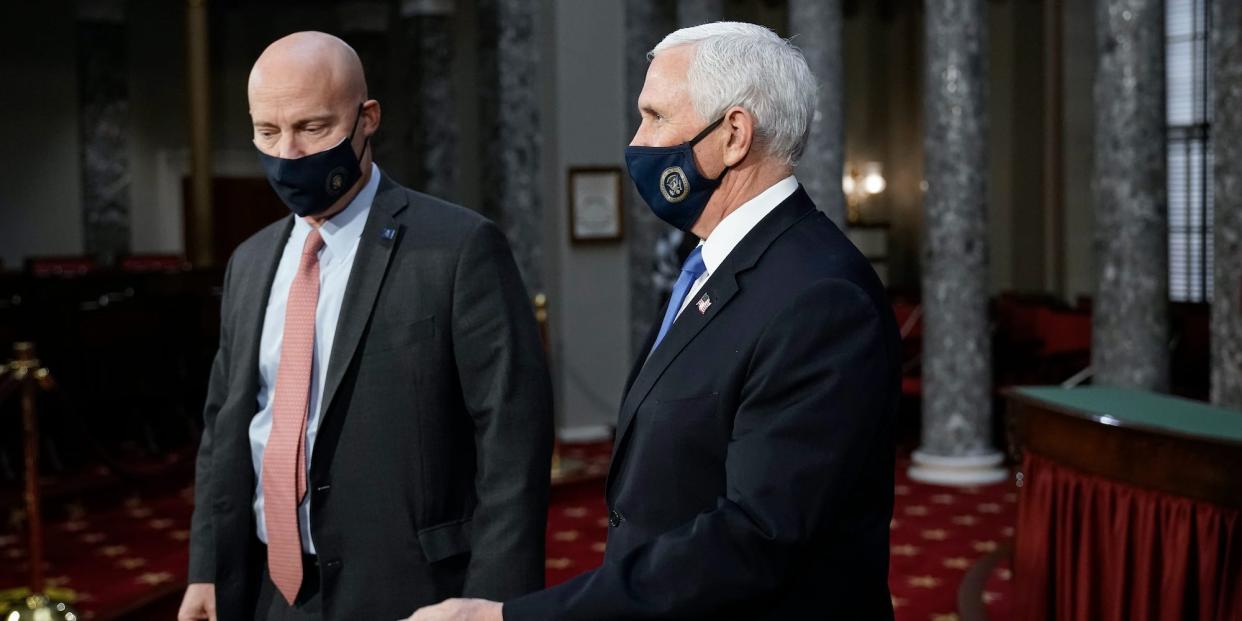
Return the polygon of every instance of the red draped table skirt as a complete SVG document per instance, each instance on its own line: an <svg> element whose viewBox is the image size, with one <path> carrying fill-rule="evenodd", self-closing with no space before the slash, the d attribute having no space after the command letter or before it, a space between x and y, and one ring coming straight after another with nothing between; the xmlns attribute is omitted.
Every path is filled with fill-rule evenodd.
<svg viewBox="0 0 1242 621"><path fill-rule="evenodd" d="M1024 486L1019 499L1017 534L1014 551L1015 609L1018 619L1072 621L1116 621L1171 620L1242 621L1242 511L1166 493L1139 488L1071 469L1027 451L1023 460Z"/></svg>

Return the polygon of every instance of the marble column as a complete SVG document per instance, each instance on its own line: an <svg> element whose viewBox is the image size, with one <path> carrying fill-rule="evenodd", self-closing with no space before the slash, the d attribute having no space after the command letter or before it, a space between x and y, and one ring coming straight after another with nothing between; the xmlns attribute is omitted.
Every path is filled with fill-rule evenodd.
<svg viewBox="0 0 1242 621"><path fill-rule="evenodd" d="M635 284L631 296L631 305L635 311L630 342L633 349L641 348L653 323L658 319L663 311L661 305L673 291L673 286L682 270L683 251L690 242L686 234L665 224L649 213L641 198L631 194L643 216L630 231L637 231L637 226L645 226L649 229L630 236L631 249L636 242L651 246L637 253L645 267L638 267L631 261L631 277ZM645 20L645 24L640 26L646 36L642 38L643 46L641 51L626 34L627 50L633 50L626 63L641 62L641 67L632 67L627 76L637 86L632 89L630 101L636 103L647 75L647 52L672 31L724 19L724 0L677 0L676 5L676 30L672 16L666 11L654 6L643 9L631 20L627 11L626 21ZM638 113L631 110L632 127L638 129Z"/></svg>
<svg viewBox="0 0 1242 621"><path fill-rule="evenodd" d="M1212 20L1210 56L1213 60L1214 100L1214 117L1212 129L1214 196L1214 285L1211 326L1212 360L1211 394L1213 403L1242 410L1242 3L1218 0L1213 5L1215 12Z"/></svg>
<svg viewBox="0 0 1242 621"><path fill-rule="evenodd" d="M662 298L670 295L674 284L679 276L682 264L689 251L688 246L693 246L698 240L690 241L688 235L679 230L666 227L657 240L655 249L656 266L653 278L654 289L659 292ZM676 5L676 16L677 28L686 28L724 20L724 11L723 0L677 0Z"/></svg>
<svg viewBox="0 0 1242 621"><path fill-rule="evenodd" d="M798 178L818 207L839 227L846 227L846 212L842 186L844 167L844 81L842 54L842 38L843 16L841 0L789 0L789 31L805 55L809 66L819 85L819 100L807 146L796 172Z"/></svg>
<svg viewBox="0 0 1242 621"><path fill-rule="evenodd" d="M342 38L356 51L362 64L367 83L367 98L378 100L381 106L381 129L371 138L369 146L375 162L383 168L400 167L401 158L399 136L390 131L389 122L408 112L400 109L392 97L391 79L392 49L389 32L390 8L387 3L373 0L351 2L337 6L338 21Z"/></svg>
<svg viewBox="0 0 1242 621"><path fill-rule="evenodd" d="M689 27L724 20L724 0L677 0L677 24L679 28Z"/></svg>
<svg viewBox="0 0 1242 621"><path fill-rule="evenodd" d="M544 290L543 248L544 242L543 204L539 193L542 131L539 118L538 49L534 31L537 4L526 0L478 0L479 28L480 91L482 174L482 211L500 224L508 239L528 292L533 295Z"/></svg>
<svg viewBox="0 0 1242 621"><path fill-rule="evenodd" d="M1094 245L1097 270L1093 325L1092 362L1095 384L1166 391L1168 384L1168 255L1165 54L1164 2L1160 0L1096 0L1097 69L1095 82Z"/></svg>
<svg viewBox="0 0 1242 621"><path fill-rule="evenodd" d="M987 157L985 92L987 87L984 53L986 49L984 0L927 0L925 22L924 150L926 183L923 272L924 341L923 368L922 438L909 472L911 479L932 483L969 485L1000 481L1008 475L1001 466L1002 454L991 446L992 408L991 343L987 310L988 247L986 191Z"/></svg>
<svg viewBox="0 0 1242 621"><path fill-rule="evenodd" d="M128 40L125 23L125 3L120 0L93 0L78 3L76 29L78 108L82 194L84 251L103 266L111 266L118 257L130 251L130 202L131 164L129 154L129 138L132 133L128 84Z"/></svg>
<svg viewBox="0 0 1242 621"><path fill-rule="evenodd" d="M454 109L452 78L454 51L453 0L407 0L401 6L401 34L413 45L407 62L397 64L404 67L408 86L399 101L409 109L411 118L404 131L408 157L412 160L407 168L412 186L431 195L451 200L456 195L456 146L459 136Z"/></svg>
<svg viewBox="0 0 1242 621"><path fill-rule="evenodd" d="M625 233L629 257L631 334L631 355L638 356L659 310L659 305L670 290L672 281L657 268L663 255L667 264L669 252L660 248L669 245L666 238L671 228L654 216L627 178L623 183L625 206ZM637 130L640 123L637 105L649 64L645 55L665 36L674 30L676 22L670 3L654 0L625 0L625 76L627 143Z"/></svg>

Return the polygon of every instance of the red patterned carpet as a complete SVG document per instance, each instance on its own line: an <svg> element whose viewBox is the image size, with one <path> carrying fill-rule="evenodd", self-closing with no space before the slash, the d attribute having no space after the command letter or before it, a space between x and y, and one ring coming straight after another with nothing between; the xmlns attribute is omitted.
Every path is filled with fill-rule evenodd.
<svg viewBox="0 0 1242 621"><path fill-rule="evenodd" d="M91 492L89 500L76 500L47 507L45 563L48 586L71 590L76 596L75 606L85 620L132 619L134 611L183 589L186 572L188 529L192 507L192 492L189 487L144 496L140 494L118 496ZM15 509L10 515L9 529L0 539L0 590L25 584L28 566L25 536L15 536L11 526L22 518Z"/></svg>
<svg viewBox="0 0 1242 621"><path fill-rule="evenodd" d="M976 561L1012 538L1016 514L1017 493L1012 483L966 488L951 488L912 482L906 475L908 457L898 460L894 517L891 525L890 584L897 621L957 621L957 591L965 573ZM985 583L983 596L989 620L1011 619L1012 585L1008 560L998 564Z"/></svg>
<svg viewBox="0 0 1242 621"><path fill-rule="evenodd" d="M102 496L50 506L46 556L51 585L75 591L83 618L91 620L169 618L169 604L178 597L185 577L187 531L192 498L187 487L150 495ZM963 489L945 488L912 482L904 475L908 459L899 460L893 525L890 585L898 621L954 621L958 586L970 565L1012 536L1016 496L1010 484ZM601 474L607 469L608 445L565 446L563 457L587 463L588 479L554 488L549 515L547 583L555 585L601 562L607 529ZM24 539L13 533L20 514L12 510L7 530L0 537L0 589L24 584L25 558ZM983 592L990 620L1010 618L1011 578L1007 563L1001 563L988 579Z"/></svg>

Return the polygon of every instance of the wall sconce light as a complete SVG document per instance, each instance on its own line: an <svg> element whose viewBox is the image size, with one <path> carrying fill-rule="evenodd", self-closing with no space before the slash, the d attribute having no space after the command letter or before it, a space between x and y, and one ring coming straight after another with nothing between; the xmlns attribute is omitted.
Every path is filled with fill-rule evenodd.
<svg viewBox="0 0 1242 621"><path fill-rule="evenodd" d="M847 171L842 180L842 187L847 203L847 218L850 223L858 223L861 218L861 206L869 197L883 192L886 188L886 181L882 174L882 166L880 162L865 162L861 164L847 164Z"/></svg>

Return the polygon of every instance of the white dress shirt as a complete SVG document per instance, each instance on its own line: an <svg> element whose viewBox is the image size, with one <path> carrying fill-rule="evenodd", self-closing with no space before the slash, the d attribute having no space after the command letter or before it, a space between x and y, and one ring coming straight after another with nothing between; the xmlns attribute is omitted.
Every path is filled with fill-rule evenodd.
<svg viewBox="0 0 1242 621"><path fill-rule="evenodd" d="M678 312L678 317L690 303L715 271L738 244L762 219L797 190L799 183L794 176L790 175L773 185L726 216L700 245L705 271L695 281L684 299Z"/></svg>
<svg viewBox="0 0 1242 621"><path fill-rule="evenodd" d="M321 413L320 401L340 312L359 241L379 184L380 170L372 162L370 179L345 209L322 224L319 229L324 245L319 252L319 293L317 303L305 449L308 470ZM248 428L253 464L257 482L253 507L257 523L257 537L267 544L262 479L263 455L271 432L273 400L281 351L288 294L299 266L302 249L312 228L304 219L296 217L276 271L263 321L258 368L260 379L255 415ZM297 510L303 550L315 554L309 526L309 493Z"/></svg>

